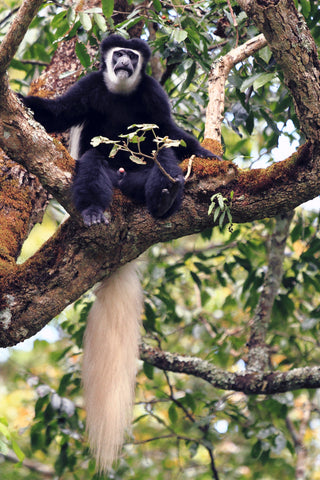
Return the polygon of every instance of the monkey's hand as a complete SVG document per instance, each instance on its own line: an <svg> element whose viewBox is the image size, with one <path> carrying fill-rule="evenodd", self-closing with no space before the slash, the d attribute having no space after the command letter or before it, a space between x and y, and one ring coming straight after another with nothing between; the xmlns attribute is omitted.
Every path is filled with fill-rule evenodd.
<svg viewBox="0 0 320 480"><path fill-rule="evenodd" d="M102 208L98 206L90 206L81 212L82 217L85 225L87 227L89 227L95 224L99 224L102 223L107 224L109 223L105 216Z"/></svg>
<svg viewBox="0 0 320 480"><path fill-rule="evenodd" d="M165 217L168 211L169 211L177 197L183 188L184 183L184 179L182 175L175 178L175 183L170 183L170 186L161 190L157 211L153 212L154 216L159 217L157 218Z"/></svg>
<svg viewBox="0 0 320 480"><path fill-rule="evenodd" d="M208 158L217 160L221 160L223 159L219 156L206 149L205 148L200 146L194 153L197 157L204 158Z"/></svg>

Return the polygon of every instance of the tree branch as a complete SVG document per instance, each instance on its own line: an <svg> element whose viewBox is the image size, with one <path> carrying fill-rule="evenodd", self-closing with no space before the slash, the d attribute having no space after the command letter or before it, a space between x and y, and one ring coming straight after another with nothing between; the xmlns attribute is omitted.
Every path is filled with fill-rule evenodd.
<svg viewBox="0 0 320 480"><path fill-rule="evenodd" d="M204 137L221 141L221 124L224 117L225 95L225 85L229 74L234 65L254 54L254 53L268 44L262 34L252 39L251 39L242 45L232 50L227 54L219 59L213 66L210 73L208 90L209 96L209 100L206 112L206 120Z"/></svg>
<svg viewBox="0 0 320 480"><path fill-rule="evenodd" d="M75 212L70 199L69 189L71 182L72 174L74 166L74 161L63 146L45 132L44 128L34 121L32 117L28 114L17 97L9 88L5 80L0 87L0 146L9 157L26 168L31 173L37 176L44 187L70 212Z"/></svg>
<svg viewBox="0 0 320 480"><path fill-rule="evenodd" d="M6 35L0 45L0 76L2 76L6 71L25 35L31 22L36 14L43 1L44 0L24 0L15 17Z"/></svg>
<svg viewBox="0 0 320 480"><path fill-rule="evenodd" d="M310 367L298 368L285 372L243 373L236 373L217 368L212 364L197 357L193 357L177 355L157 349L142 342L140 346L140 358L152 365L160 369L173 372L188 374L204 380L216 388L224 390L230 390L239 391L248 394L271 394L280 393L305 388L320 388L320 367Z"/></svg>

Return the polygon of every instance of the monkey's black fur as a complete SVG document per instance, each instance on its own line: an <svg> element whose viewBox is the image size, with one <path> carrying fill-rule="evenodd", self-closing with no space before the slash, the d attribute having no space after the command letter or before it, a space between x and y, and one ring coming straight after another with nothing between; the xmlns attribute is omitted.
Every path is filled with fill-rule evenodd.
<svg viewBox="0 0 320 480"><path fill-rule="evenodd" d="M101 42L101 61L100 70L89 74L81 79L62 96L52 99L46 99L33 96L22 97L24 104L32 109L36 120L42 124L48 132L61 132L73 126L82 125L76 171L73 186L73 197L76 208L81 212L86 225L106 221L103 212L110 204L114 187L119 187L124 194L135 200L146 204L149 211L154 217L165 218L177 211L182 201L184 180L179 165L180 161L194 154L198 156L213 158L217 156L202 147L196 139L177 126L172 118L168 99L160 84L144 71L150 56L149 46L140 39L127 40L117 35L112 35ZM138 165L129 160L129 153L119 151L114 158L107 157L112 146L103 144L95 148L89 143L94 136L104 136L117 141L119 134L127 133L128 125L148 123L158 124L157 135L185 141L186 147L169 148L161 150L158 159L166 171L173 177L177 179L177 183L172 184L151 160L145 165ZM133 89L114 94L107 85L110 65L106 65L107 52L115 47L134 50L142 55L141 70ZM155 148L152 135L147 133L146 139L142 144L142 151L149 155Z"/></svg>

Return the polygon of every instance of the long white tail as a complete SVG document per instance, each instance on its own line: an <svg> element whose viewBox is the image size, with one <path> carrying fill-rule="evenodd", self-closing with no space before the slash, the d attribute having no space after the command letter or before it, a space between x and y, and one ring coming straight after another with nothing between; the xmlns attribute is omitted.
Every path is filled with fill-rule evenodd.
<svg viewBox="0 0 320 480"><path fill-rule="evenodd" d="M90 445L100 470L105 471L111 468L113 462L118 456L123 443L126 429L131 425L137 363L140 323L143 299L141 286L133 262L122 267L109 278L102 282L96 293L97 297L90 311L84 341L84 355L82 376L83 380L85 403L87 414L87 427Z"/></svg>

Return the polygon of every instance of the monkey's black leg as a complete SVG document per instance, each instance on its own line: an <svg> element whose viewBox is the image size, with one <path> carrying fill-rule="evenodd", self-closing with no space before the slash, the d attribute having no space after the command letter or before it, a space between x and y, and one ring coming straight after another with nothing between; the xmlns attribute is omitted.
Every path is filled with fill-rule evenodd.
<svg viewBox="0 0 320 480"><path fill-rule="evenodd" d="M96 223L109 223L103 214L105 210L109 205L111 201L113 188L113 173L104 157L95 149L90 149L83 154L77 162L76 167L76 172L72 190L74 203L77 209L81 213L86 227Z"/></svg>
<svg viewBox="0 0 320 480"><path fill-rule="evenodd" d="M150 173L151 169L150 167L141 167L135 171L118 171L118 185L123 194L140 203L145 203L145 185Z"/></svg>
<svg viewBox="0 0 320 480"><path fill-rule="evenodd" d="M145 187L146 203L149 211L155 218L165 218L176 212L179 208L182 202L184 181L182 171L177 164L177 160L172 149L162 149L158 156L159 161L167 173L176 180L174 183L166 176L161 172L157 165L153 165Z"/></svg>

